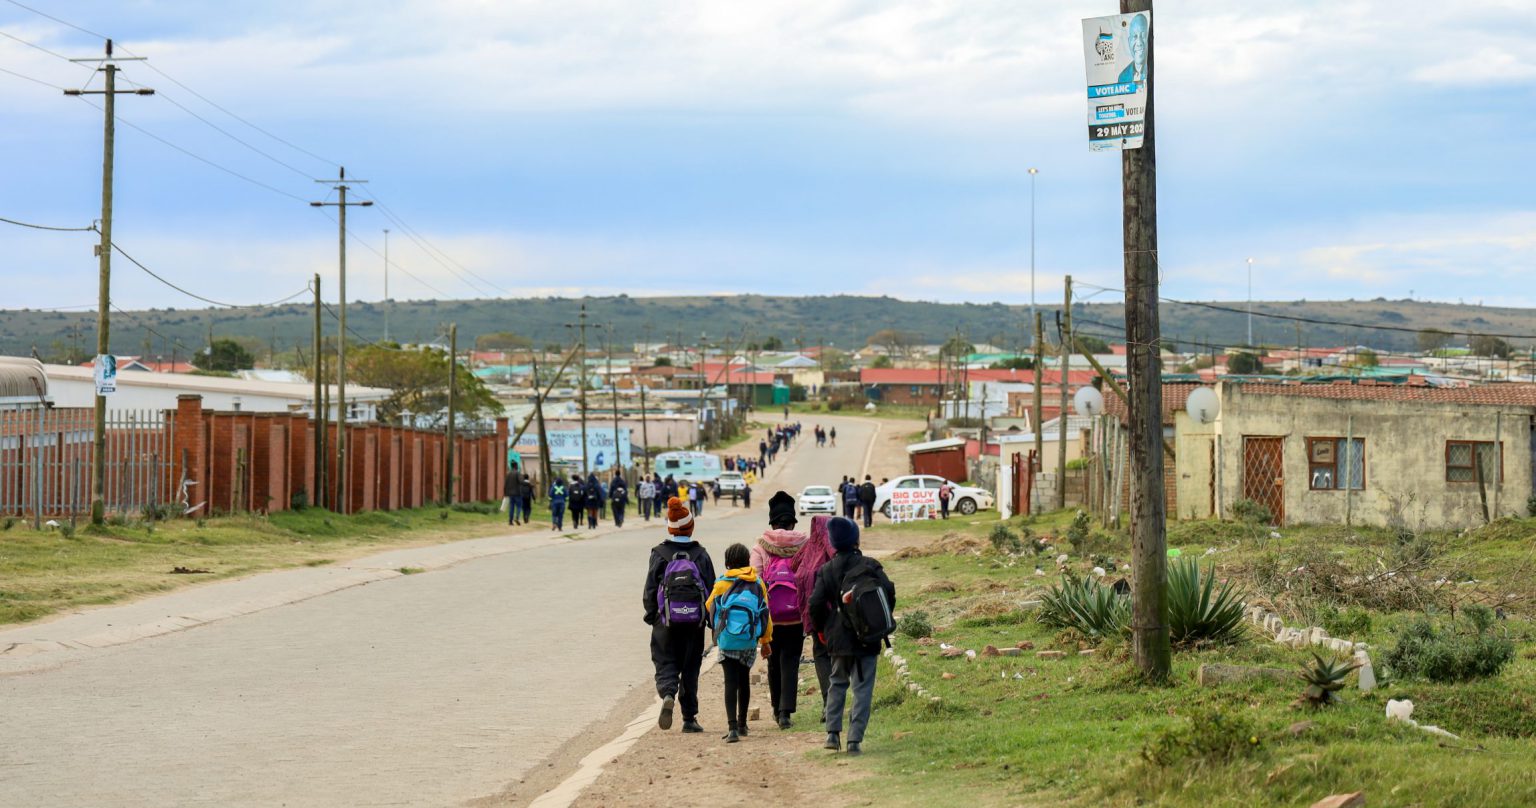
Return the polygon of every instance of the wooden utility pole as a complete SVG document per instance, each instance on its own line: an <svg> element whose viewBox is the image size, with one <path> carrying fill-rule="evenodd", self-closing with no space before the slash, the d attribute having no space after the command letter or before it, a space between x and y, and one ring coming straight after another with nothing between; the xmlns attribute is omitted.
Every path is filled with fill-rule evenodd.
<svg viewBox="0 0 1536 808"><path fill-rule="evenodd" d="M552 481L551 459L549 455L549 447L543 410L544 402L544 396L540 389L537 353L532 358L535 399L535 410L534 414L537 422L538 438L541 463L541 485L546 487L550 485ZM522 437L520 431L518 438Z"/></svg>
<svg viewBox="0 0 1536 808"><path fill-rule="evenodd" d="M101 72L105 74L104 90L63 90L66 96L102 95L104 102L104 138L100 240L97 250L99 270L97 325L97 361L110 354L110 286L111 270L115 136L115 95L120 94L151 95L155 92L148 88L120 91L116 90L117 61L137 61L141 58L120 59L113 56L113 40L106 39L106 59L74 59L75 62L102 62ZM106 441L106 398L98 391L94 398L94 430L92 460L91 519L94 525L102 525L105 521Z"/></svg>
<svg viewBox="0 0 1536 808"><path fill-rule="evenodd" d="M1059 396L1060 406L1058 420L1058 455L1056 507L1062 510L1066 505L1066 461L1069 417L1068 410L1069 388L1068 377L1073 341L1071 322L1072 302L1072 277L1068 274L1065 278L1064 305L1059 343L1061 347L1059 369L1060 373Z"/></svg>
<svg viewBox="0 0 1536 808"><path fill-rule="evenodd" d="M613 344L613 329L611 324L605 324L601 326L604 330L604 339L607 377L607 384L612 402L614 454L612 467L616 469L621 466L621 455L619 439L619 422L618 391L613 376L612 356Z"/></svg>
<svg viewBox="0 0 1536 808"><path fill-rule="evenodd" d="M345 176L345 169L341 166L338 180L315 180L319 183L333 185L339 196L338 202L310 202L311 207L338 206L339 259L338 312L337 405L338 409L337 474L337 510L342 513L350 513L349 478L349 436L348 432L349 408L346 393L347 300L346 291L346 250L347 238L346 219L348 206L372 207L373 201L347 202L348 182L364 184L366 180L348 180Z"/></svg>
<svg viewBox="0 0 1536 808"><path fill-rule="evenodd" d="M1033 408L1031 420L1034 434L1034 449L1032 461L1029 465L1028 473L1034 476L1043 460L1043 435L1041 422L1043 415L1043 364L1044 354L1043 331L1043 314L1037 310L1034 313L1034 375ZM1031 495L1031 502L1027 503L1030 513L1034 513L1035 488L1032 476L1029 488Z"/></svg>
<svg viewBox="0 0 1536 808"><path fill-rule="evenodd" d="M314 303L313 346L313 374L314 468L311 499L313 506L326 507L325 487L326 483L326 436L323 386L324 382L322 358L322 304L320 275L316 273L313 280Z"/></svg>
<svg viewBox="0 0 1536 808"><path fill-rule="evenodd" d="M643 380L638 383L639 388L640 406L640 415L642 430L642 447L644 455L644 469L647 473L650 471L648 433L646 406L646 389Z"/></svg>
<svg viewBox="0 0 1536 808"><path fill-rule="evenodd" d="M586 339L587 319L586 305L584 301L580 306L578 324L566 323L564 327L578 329L579 375L579 396L581 441L582 447L582 473L589 471L589 465L587 439L587 360Z"/></svg>
<svg viewBox="0 0 1536 808"><path fill-rule="evenodd" d="M448 414L446 436L446 465L445 480L446 484L444 498L446 504L453 504L455 497L455 453L457 402L457 324L450 324L449 331L450 348Z"/></svg>
<svg viewBox="0 0 1536 808"><path fill-rule="evenodd" d="M1171 669L1171 647L1165 618L1166 544L1166 507L1164 494L1160 355L1159 284L1157 256L1156 175L1154 124L1154 51L1155 27L1149 27L1145 73L1147 84L1144 137L1140 148L1122 151L1125 324L1128 346L1128 373L1130 393L1130 460L1133 471L1131 517L1134 579L1132 629L1134 662L1142 675L1150 681L1166 681ZM1121 13L1152 12L1153 0L1120 0Z"/></svg>

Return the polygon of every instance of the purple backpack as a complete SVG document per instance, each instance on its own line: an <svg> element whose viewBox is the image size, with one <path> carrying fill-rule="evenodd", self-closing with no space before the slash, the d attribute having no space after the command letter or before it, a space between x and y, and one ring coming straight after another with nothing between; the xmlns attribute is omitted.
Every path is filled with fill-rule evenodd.
<svg viewBox="0 0 1536 808"><path fill-rule="evenodd" d="M771 557L764 566L764 582L768 591L768 605L770 616L775 623L798 623L801 618L798 589L791 559L784 557Z"/></svg>
<svg viewBox="0 0 1536 808"><path fill-rule="evenodd" d="M676 625L702 625L705 595L700 569L686 552L677 552L666 566L657 595L662 624L669 627Z"/></svg>

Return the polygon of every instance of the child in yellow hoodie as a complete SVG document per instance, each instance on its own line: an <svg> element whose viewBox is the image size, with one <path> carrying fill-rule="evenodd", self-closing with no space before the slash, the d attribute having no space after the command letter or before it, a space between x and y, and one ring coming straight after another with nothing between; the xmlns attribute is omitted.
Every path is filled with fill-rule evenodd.
<svg viewBox="0 0 1536 808"><path fill-rule="evenodd" d="M759 651L766 659L770 654L773 628L767 607L767 591L751 564L749 548L737 542L726 549L724 557L727 573L716 581L705 605L713 629L725 680L725 699L729 729L724 739L729 743L737 743L740 737L748 734L747 720L750 697L750 670Z"/></svg>

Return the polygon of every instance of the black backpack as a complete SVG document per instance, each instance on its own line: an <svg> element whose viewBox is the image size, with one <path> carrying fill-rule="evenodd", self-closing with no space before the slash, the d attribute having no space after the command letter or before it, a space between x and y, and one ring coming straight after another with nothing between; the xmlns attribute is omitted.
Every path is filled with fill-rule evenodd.
<svg viewBox="0 0 1536 808"><path fill-rule="evenodd" d="M839 605L847 628L860 644L869 645L885 641L895 631L895 622L885 589L883 577L874 563L862 558L844 571L839 589Z"/></svg>

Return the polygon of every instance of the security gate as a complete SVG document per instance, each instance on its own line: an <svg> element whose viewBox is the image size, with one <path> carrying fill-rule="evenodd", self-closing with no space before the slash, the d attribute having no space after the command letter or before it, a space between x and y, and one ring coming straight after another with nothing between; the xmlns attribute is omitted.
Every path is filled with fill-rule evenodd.
<svg viewBox="0 0 1536 808"><path fill-rule="evenodd" d="M43 409L34 407L0 410L0 516L65 517L88 513L90 507L92 463L94 448L94 411L83 409ZM175 494L171 458L173 413L154 410L108 411L106 423L106 474L104 498L108 512L137 513L148 507L164 506Z"/></svg>
<svg viewBox="0 0 1536 808"><path fill-rule="evenodd" d="M1284 438L1243 436L1243 497L1267 508L1272 516L1271 524L1284 524L1283 445Z"/></svg>

